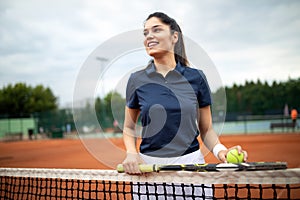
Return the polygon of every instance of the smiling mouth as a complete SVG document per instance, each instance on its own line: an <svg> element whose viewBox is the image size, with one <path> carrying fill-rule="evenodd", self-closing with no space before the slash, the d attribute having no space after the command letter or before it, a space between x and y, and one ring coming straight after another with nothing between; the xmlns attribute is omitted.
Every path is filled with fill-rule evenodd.
<svg viewBox="0 0 300 200"><path fill-rule="evenodd" d="M148 46L150 48L155 46L158 45L158 42L150 42L147 44L147 48Z"/></svg>

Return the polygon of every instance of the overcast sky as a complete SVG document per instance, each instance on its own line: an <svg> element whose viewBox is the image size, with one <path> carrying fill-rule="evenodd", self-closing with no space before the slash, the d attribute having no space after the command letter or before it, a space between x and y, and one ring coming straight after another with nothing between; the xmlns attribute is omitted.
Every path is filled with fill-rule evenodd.
<svg viewBox="0 0 300 200"><path fill-rule="evenodd" d="M152 1L135 0L131 1L111 0L46 0L0 0L0 87L19 82L24 82L32 86L39 84L50 87L59 100L59 104L63 106L72 101L74 88L78 74L83 64L89 56L97 47L116 35L129 31L143 28L143 22L148 15L155 11L162 11L175 18L180 25L185 36L191 39L203 48L215 65L225 86L231 86L235 83L242 84L247 80L276 81L285 81L289 78L300 78L300 1L294 0L253 0L249 1L233 0L221 1L211 0L203 1L195 0L177 1L173 0L167 1L158 0Z"/></svg>

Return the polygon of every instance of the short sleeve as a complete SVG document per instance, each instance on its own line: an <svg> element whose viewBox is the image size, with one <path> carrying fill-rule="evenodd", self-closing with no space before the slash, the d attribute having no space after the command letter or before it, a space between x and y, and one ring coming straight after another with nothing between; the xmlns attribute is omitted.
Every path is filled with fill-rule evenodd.
<svg viewBox="0 0 300 200"><path fill-rule="evenodd" d="M134 82L134 74L131 74L131 75L128 81L126 89L126 103L127 107L134 109L138 109L139 107L138 98L135 85Z"/></svg>
<svg viewBox="0 0 300 200"><path fill-rule="evenodd" d="M197 96L198 103L200 108L207 106L212 104L211 93L206 77L204 73L200 70L199 71L200 79L198 87Z"/></svg>

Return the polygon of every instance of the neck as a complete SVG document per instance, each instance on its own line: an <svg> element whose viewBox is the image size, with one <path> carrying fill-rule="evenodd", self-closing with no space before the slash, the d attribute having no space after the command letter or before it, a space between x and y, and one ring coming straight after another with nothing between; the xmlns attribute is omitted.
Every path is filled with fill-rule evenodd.
<svg viewBox="0 0 300 200"><path fill-rule="evenodd" d="M170 71L174 69L176 67L176 63L175 58L173 54L171 56L170 54L165 56L159 57L155 57L154 59L154 63L156 67L156 71L164 76Z"/></svg>

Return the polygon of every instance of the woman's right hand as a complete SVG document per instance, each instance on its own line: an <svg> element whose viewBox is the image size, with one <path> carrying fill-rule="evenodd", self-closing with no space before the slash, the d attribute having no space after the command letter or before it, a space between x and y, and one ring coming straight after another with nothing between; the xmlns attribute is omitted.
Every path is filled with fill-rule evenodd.
<svg viewBox="0 0 300 200"><path fill-rule="evenodd" d="M139 164L140 164L144 163L139 154L137 153L127 153L127 155L125 159L122 164L125 172L126 173L134 175L142 174L142 173L139 168Z"/></svg>

